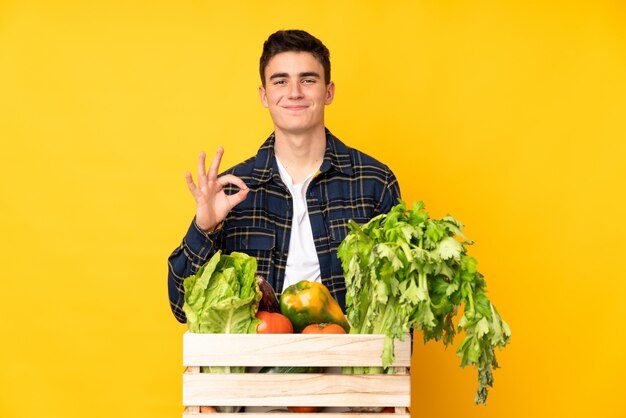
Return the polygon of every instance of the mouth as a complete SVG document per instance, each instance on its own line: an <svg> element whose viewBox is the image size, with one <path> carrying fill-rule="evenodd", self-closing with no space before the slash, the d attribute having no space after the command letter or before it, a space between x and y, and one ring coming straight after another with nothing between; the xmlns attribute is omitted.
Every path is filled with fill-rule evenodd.
<svg viewBox="0 0 626 418"><path fill-rule="evenodd" d="M295 112L304 110L308 107L307 106L301 105L294 105L290 106L284 106L284 109L291 111L295 111Z"/></svg>

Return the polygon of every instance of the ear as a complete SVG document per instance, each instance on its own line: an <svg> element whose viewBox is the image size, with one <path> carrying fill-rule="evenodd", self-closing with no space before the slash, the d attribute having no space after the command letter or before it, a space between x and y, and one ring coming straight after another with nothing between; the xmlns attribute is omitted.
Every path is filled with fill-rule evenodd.
<svg viewBox="0 0 626 418"><path fill-rule="evenodd" d="M265 89L262 85L260 86L259 87L259 94L262 104L265 108L268 108L269 107Z"/></svg>
<svg viewBox="0 0 626 418"><path fill-rule="evenodd" d="M327 91L325 101L325 105L328 105L332 103L334 96L335 90L335 86L333 82L331 81L327 87Z"/></svg>

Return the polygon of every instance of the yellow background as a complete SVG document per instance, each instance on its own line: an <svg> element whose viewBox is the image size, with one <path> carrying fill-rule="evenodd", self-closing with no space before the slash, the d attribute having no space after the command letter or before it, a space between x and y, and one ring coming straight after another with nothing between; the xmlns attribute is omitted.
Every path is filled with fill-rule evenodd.
<svg viewBox="0 0 626 418"><path fill-rule="evenodd" d="M489 295L513 330L512 343L498 355L500 366L486 407L473 405L476 371L460 368L453 349L444 350L437 343L417 344L412 368L414 417L626 417L623 311L620 306L626 292L624 266L626 151L626 10L624 1L321 1L315 2L105 1L5 1L0 2L0 199L1 273L0 417L174 417L181 413L181 336L185 329L169 312L166 289L166 257L179 243L193 215L194 205L185 185L184 171L194 169L198 151L226 147L223 169L253 154L271 130L271 120L258 100L258 59L264 39L278 28L302 28L321 38L331 50L336 100L327 110L327 125L339 138L387 163L397 173L405 200L424 200L433 217L450 213L465 224L467 235L477 243L471 249L489 285Z"/></svg>

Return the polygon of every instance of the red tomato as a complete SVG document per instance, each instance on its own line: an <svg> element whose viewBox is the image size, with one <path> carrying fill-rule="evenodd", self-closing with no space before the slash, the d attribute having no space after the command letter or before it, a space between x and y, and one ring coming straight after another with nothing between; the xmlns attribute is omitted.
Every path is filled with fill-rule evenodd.
<svg viewBox="0 0 626 418"><path fill-rule="evenodd" d="M287 317L279 313L272 313L265 311L257 311L256 317L262 321L257 327L257 334L293 333L293 326L290 321Z"/></svg>
<svg viewBox="0 0 626 418"><path fill-rule="evenodd" d="M288 407L289 412L303 413L318 412L320 408L321 407L313 406L308 406L304 407Z"/></svg>
<svg viewBox="0 0 626 418"><path fill-rule="evenodd" d="M302 334L346 334L345 330L339 325L331 323L327 324L323 323L324 324L313 324L309 325L303 329Z"/></svg>

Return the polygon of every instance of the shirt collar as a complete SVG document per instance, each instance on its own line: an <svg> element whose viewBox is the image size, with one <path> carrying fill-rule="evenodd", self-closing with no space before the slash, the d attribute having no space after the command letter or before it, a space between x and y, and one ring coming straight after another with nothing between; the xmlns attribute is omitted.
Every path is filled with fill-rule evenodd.
<svg viewBox="0 0 626 418"><path fill-rule="evenodd" d="M337 138L326 128L326 146L325 155L319 171L322 173L333 170L349 176L353 175L352 162L348 147ZM253 168L251 184L260 184L269 181L274 175L279 176L278 165L277 167L274 149L275 143L275 135L273 132L259 149L255 159L255 164Z"/></svg>

